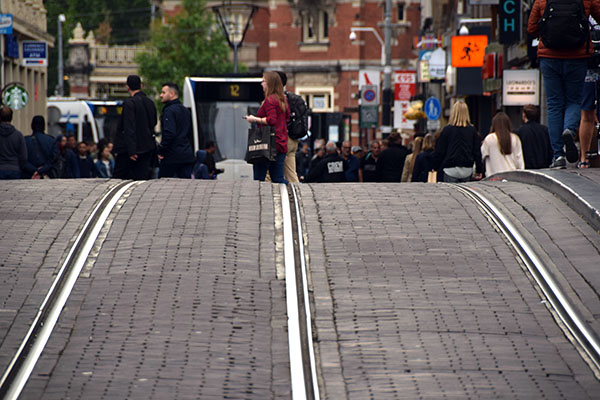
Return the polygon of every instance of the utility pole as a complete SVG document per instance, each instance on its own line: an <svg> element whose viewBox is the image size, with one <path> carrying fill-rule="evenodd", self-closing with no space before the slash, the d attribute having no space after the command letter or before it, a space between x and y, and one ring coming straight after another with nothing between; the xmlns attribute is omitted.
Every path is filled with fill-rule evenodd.
<svg viewBox="0 0 600 400"><path fill-rule="evenodd" d="M384 33L385 55L384 75L382 97L382 123L381 130L384 137L390 134L392 129L391 116L392 95L391 80L392 68L391 64L392 54L391 43L392 35L391 12L391 0L386 0L385 6L384 23Z"/></svg>
<svg viewBox="0 0 600 400"><path fill-rule="evenodd" d="M58 89L58 96L63 97L64 95L64 74L63 53L63 46L62 29L62 25L66 20L65 15L61 13L58 17L58 81L57 85Z"/></svg>

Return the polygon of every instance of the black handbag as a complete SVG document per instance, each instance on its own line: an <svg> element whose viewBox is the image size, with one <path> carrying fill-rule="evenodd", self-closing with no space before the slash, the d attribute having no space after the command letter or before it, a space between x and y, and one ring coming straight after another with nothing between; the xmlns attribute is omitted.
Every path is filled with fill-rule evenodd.
<svg viewBox="0 0 600 400"><path fill-rule="evenodd" d="M245 160L251 164L274 161L276 157L275 138L275 134L274 127L265 125L252 124L248 131L248 139L247 150Z"/></svg>

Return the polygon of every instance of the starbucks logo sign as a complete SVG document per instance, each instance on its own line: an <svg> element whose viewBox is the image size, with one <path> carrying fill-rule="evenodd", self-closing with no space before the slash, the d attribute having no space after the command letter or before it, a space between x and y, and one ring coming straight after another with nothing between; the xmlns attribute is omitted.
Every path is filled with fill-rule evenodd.
<svg viewBox="0 0 600 400"><path fill-rule="evenodd" d="M18 110L24 108L27 104L29 99L29 95L24 87L21 83L9 83L2 91L2 103L7 106L14 110Z"/></svg>

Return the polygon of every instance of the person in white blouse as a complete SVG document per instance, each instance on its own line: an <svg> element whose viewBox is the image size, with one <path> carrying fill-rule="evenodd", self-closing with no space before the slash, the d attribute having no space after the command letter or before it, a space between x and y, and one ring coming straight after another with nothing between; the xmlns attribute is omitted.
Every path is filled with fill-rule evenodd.
<svg viewBox="0 0 600 400"><path fill-rule="evenodd" d="M493 117L490 132L485 138L481 146L482 157L485 165L485 176L487 177L499 172L512 171L520 169L524 169L524 163L521 142L518 136L512 131L509 117L503 112L499 112Z"/></svg>

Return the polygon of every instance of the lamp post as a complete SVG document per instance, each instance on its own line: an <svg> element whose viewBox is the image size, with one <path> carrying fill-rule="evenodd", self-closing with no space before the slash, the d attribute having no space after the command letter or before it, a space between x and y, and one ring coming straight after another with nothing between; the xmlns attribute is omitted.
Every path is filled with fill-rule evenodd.
<svg viewBox="0 0 600 400"><path fill-rule="evenodd" d="M381 46L381 65L383 69L384 76L382 90L382 119L381 130L382 134L387 135L391 132L391 110L392 100L391 77L392 70L391 61L391 37L392 33L391 14L391 0L386 0L384 27L384 39L382 39L379 33L373 27L350 27L351 32L349 37L351 41L356 40L356 32L365 31L373 33L376 37Z"/></svg>
<svg viewBox="0 0 600 400"><path fill-rule="evenodd" d="M58 96L64 96L64 75L63 52L62 24L66 21L65 15L61 13L58 17L58 76L57 91Z"/></svg>
<svg viewBox="0 0 600 400"><path fill-rule="evenodd" d="M251 20L253 15L259 7L255 5L247 3L241 3L230 1L225 1L220 5L212 7L213 11L217 15L218 19L227 39L228 43L233 50L233 55L234 73L238 73L238 51L243 42Z"/></svg>

